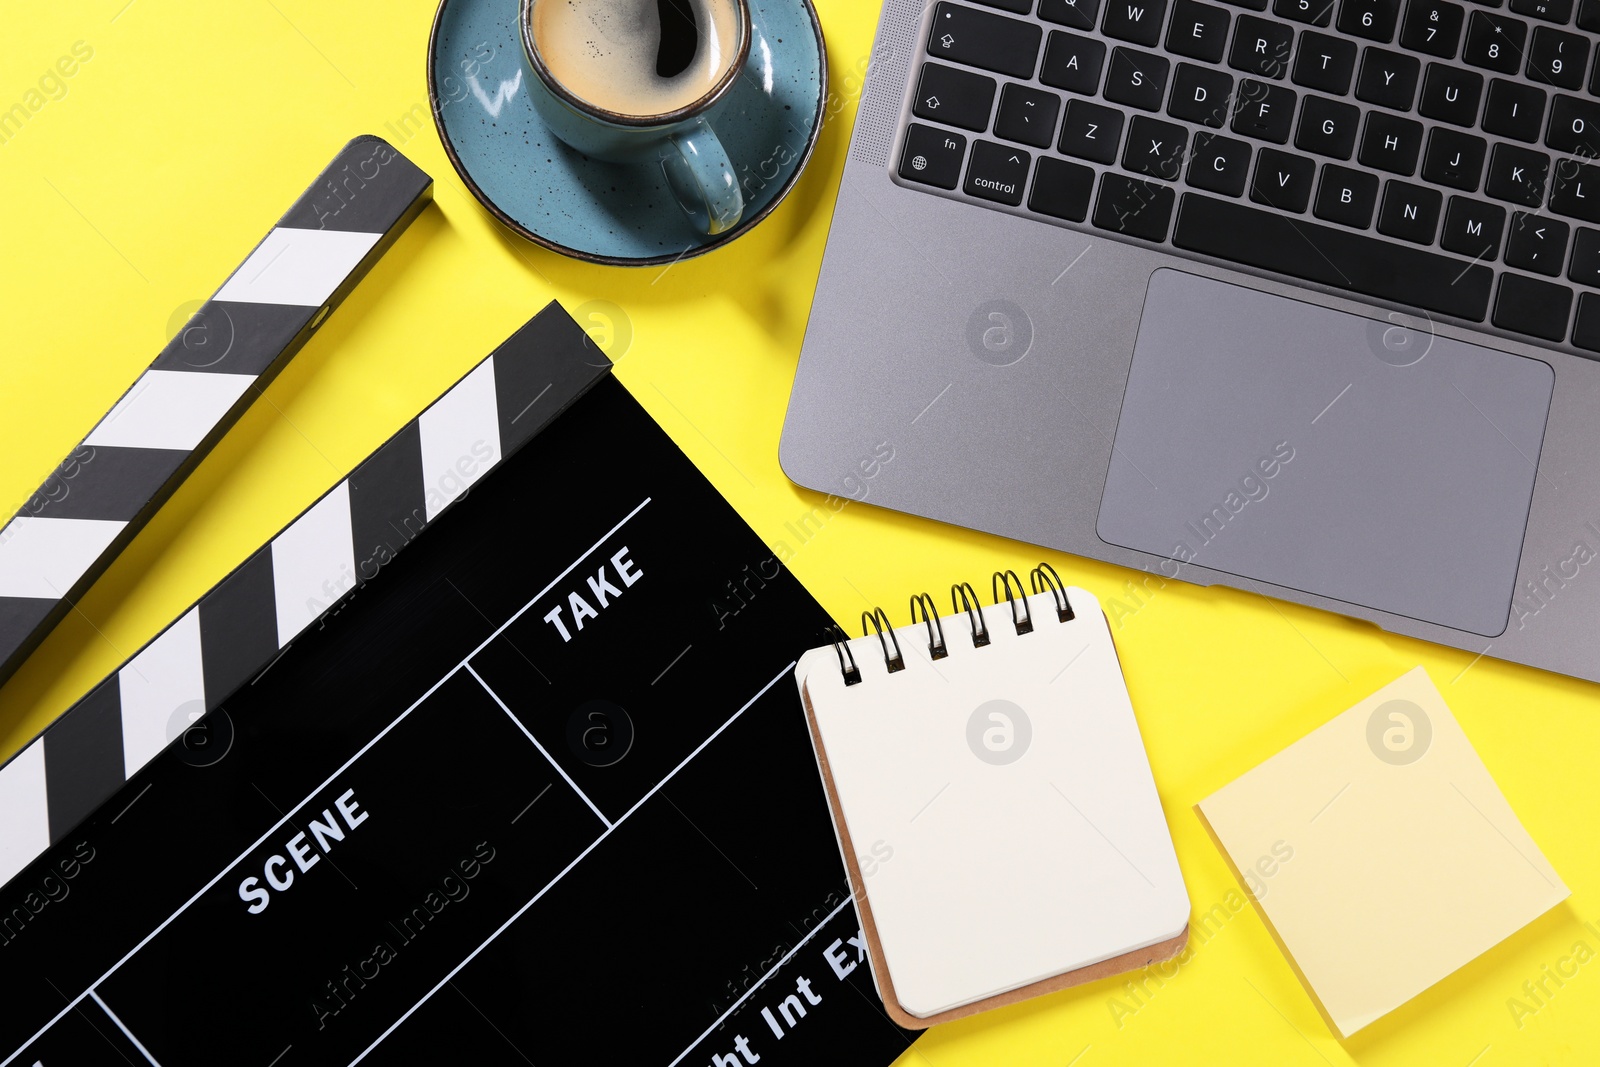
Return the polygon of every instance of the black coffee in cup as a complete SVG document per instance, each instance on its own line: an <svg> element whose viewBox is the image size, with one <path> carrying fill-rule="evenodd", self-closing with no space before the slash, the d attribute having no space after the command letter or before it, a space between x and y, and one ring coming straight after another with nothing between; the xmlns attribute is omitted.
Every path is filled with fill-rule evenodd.
<svg viewBox="0 0 1600 1067"><path fill-rule="evenodd" d="M742 12L738 0L539 0L533 5L530 32L546 70L565 90L591 106L633 119L669 114L698 102L721 83L738 57Z"/></svg>

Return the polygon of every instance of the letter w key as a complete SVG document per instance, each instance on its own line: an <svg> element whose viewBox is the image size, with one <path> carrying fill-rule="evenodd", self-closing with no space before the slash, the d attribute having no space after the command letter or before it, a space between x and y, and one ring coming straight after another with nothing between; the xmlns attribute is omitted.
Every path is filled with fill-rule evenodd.
<svg viewBox="0 0 1600 1067"><path fill-rule="evenodd" d="M1158 42L1168 0L1112 0L1107 9L1102 28L1103 33L1111 37L1146 46L1153 46Z"/></svg>

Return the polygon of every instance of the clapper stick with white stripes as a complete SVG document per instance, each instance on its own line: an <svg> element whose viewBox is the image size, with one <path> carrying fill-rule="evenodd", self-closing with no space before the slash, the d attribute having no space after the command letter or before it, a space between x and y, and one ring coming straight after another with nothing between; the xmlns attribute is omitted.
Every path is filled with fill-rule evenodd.
<svg viewBox="0 0 1600 1067"><path fill-rule="evenodd" d="M379 137L361 136L349 142L245 260L0 532L0 683L13 672L169 496L431 199L432 179Z"/></svg>
<svg viewBox="0 0 1600 1067"><path fill-rule="evenodd" d="M609 362L572 318L553 302L525 325L130 659L74 705L0 770L0 885L8 881L117 793L123 784L199 719L268 667L291 642L362 583L383 580L379 570L468 489L531 438L610 370Z"/></svg>

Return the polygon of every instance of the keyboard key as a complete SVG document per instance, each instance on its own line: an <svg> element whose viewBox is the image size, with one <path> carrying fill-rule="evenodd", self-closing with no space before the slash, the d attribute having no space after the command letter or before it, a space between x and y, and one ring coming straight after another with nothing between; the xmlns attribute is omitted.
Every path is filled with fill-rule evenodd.
<svg viewBox="0 0 1600 1067"><path fill-rule="evenodd" d="M1499 206L1459 196L1451 196L1447 208L1440 245L1447 250L1471 257L1476 260L1492 261L1496 258L1506 217L1506 210Z"/></svg>
<svg viewBox="0 0 1600 1067"><path fill-rule="evenodd" d="M1059 152L1096 162L1111 163L1115 160L1125 117L1120 111L1079 99L1070 99L1067 105L1058 146Z"/></svg>
<svg viewBox="0 0 1600 1067"><path fill-rule="evenodd" d="M1100 0L1040 0L1038 15L1043 20L1085 31L1094 30L1099 10Z"/></svg>
<svg viewBox="0 0 1600 1067"><path fill-rule="evenodd" d="M1043 30L1036 24L949 3L940 3L936 9L927 47L929 55L1024 79L1032 78L1038 56Z"/></svg>
<svg viewBox="0 0 1600 1067"><path fill-rule="evenodd" d="M1102 22L1102 32L1108 36L1146 46L1154 46L1159 39L1161 27L1165 16L1167 0L1108 0Z"/></svg>
<svg viewBox="0 0 1600 1067"><path fill-rule="evenodd" d="M1007 84L1003 89L993 133L1004 139L1043 148L1050 146L1054 137L1056 122L1060 108L1060 99L1055 93L1015 84Z"/></svg>
<svg viewBox="0 0 1600 1067"><path fill-rule="evenodd" d="M1293 28L1250 15L1241 15L1237 21L1228 62L1235 69L1274 79L1282 79L1288 71L1293 45L1294 32Z"/></svg>
<svg viewBox="0 0 1600 1067"><path fill-rule="evenodd" d="M1573 297L1572 291L1565 286L1512 274L1502 274L1493 314L1493 324L1500 328L1556 342L1564 340Z"/></svg>
<svg viewBox="0 0 1600 1067"><path fill-rule="evenodd" d="M1531 143L1539 139L1546 102L1546 92L1535 87L1497 78L1491 80L1481 125L1486 132L1496 134Z"/></svg>
<svg viewBox="0 0 1600 1067"><path fill-rule="evenodd" d="M976 0L978 3L1019 14L1029 14L1032 7L1032 0Z"/></svg>
<svg viewBox="0 0 1600 1067"><path fill-rule="evenodd" d="M1119 46L1112 50L1103 95L1106 99L1151 111L1160 111L1170 67L1169 61L1159 56Z"/></svg>
<svg viewBox="0 0 1600 1067"><path fill-rule="evenodd" d="M964 188L968 195L1012 206L1019 206L1022 201L1027 178L1031 165L1031 155L1024 150L979 139L974 144Z"/></svg>
<svg viewBox="0 0 1600 1067"><path fill-rule="evenodd" d="M1506 144L1496 144L1491 154L1485 190L1491 197L1531 207L1542 205L1550 161L1548 156Z"/></svg>
<svg viewBox="0 0 1600 1067"><path fill-rule="evenodd" d="M1457 131L1435 127L1429 135L1422 166L1422 175L1425 180L1441 185L1472 192L1478 189L1487 150L1487 142L1481 138Z"/></svg>
<svg viewBox="0 0 1600 1067"><path fill-rule="evenodd" d="M1566 23L1571 17L1573 4L1571 0L1510 0L1510 10L1518 14L1525 15L1556 23Z"/></svg>
<svg viewBox="0 0 1600 1067"><path fill-rule="evenodd" d="M954 189L959 181L967 140L958 134L913 123L908 126L906 138L898 173L905 179L946 189Z"/></svg>
<svg viewBox="0 0 1600 1067"><path fill-rule="evenodd" d="M1569 89L1581 88L1590 48L1589 40L1579 35L1541 26L1535 28L1528 55L1526 73L1530 80Z"/></svg>
<svg viewBox="0 0 1600 1067"><path fill-rule="evenodd" d="M1571 230L1567 223L1541 216L1518 211L1512 214L1504 258L1507 265L1552 277L1560 275Z"/></svg>
<svg viewBox="0 0 1600 1067"><path fill-rule="evenodd" d="M1192 186L1235 197L1242 195L1246 183L1251 155L1251 146L1246 142L1210 133L1196 133L1190 159L1187 181Z"/></svg>
<svg viewBox="0 0 1600 1067"><path fill-rule="evenodd" d="M1546 135L1546 145L1558 151L1593 158L1600 155L1600 103L1557 93L1552 107L1550 123Z"/></svg>
<svg viewBox="0 0 1600 1067"><path fill-rule="evenodd" d="M1087 216L1096 171L1089 167L1048 156L1041 156L1038 161L1035 177L1028 204L1030 210L1057 218L1077 222L1083 222Z"/></svg>
<svg viewBox="0 0 1600 1067"><path fill-rule="evenodd" d="M1187 132L1184 127L1144 116L1136 116L1131 120L1123 157L1123 167L1128 170L1169 181L1177 181L1181 174L1184 154L1187 144Z"/></svg>
<svg viewBox="0 0 1600 1067"><path fill-rule="evenodd" d="M1106 53L1106 46L1103 42L1090 38L1053 30L1049 35L1039 80L1045 84L1086 96L1094 94L1098 90Z"/></svg>
<svg viewBox="0 0 1600 1067"><path fill-rule="evenodd" d="M1437 63L1430 63L1425 71L1418 111L1425 116L1463 126L1474 126L1483 90L1484 78L1478 73Z"/></svg>
<svg viewBox="0 0 1600 1067"><path fill-rule="evenodd" d="M1360 109L1350 104L1309 95L1305 98L1294 144L1300 149L1342 160L1348 160L1354 151L1360 118Z"/></svg>
<svg viewBox="0 0 1600 1067"><path fill-rule="evenodd" d="M1463 59L1469 64L1509 74L1516 74L1521 67L1527 32L1527 24L1517 19L1476 10L1469 17Z"/></svg>
<svg viewBox="0 0 1600 1067"><path fill-rule="evenodd" d="M934 63L923 63L913 111L919 117L982 132L987 129L996 89L996 81L985 76Z"/></svg>
<svg viewBox="0 0 1600 1067"><path fill-rule="evenodd" d="M1294 116L1296 94L1287 88L1249 79L1242 79L1235 97L1235 108L1231 127L1234 132L1280 144L1288 141Z"/></svg>
<svg viewBox="0 0 1600 1067"><path fill-rule="evenodd" d="M1303 214L1308 208L1315 177L1316 166L1313 160L1272 149L1264 149L1260 152L1250 198L1259 203Z"/></svg>
<svg viewBox="0 0 1600 1067"><path fill-rule="evenodd" d="M1600 351L1600 295L1592 293L1582 293L1579 300L1578 311L1572 334L1572 342L1575 346L1592 351Z"/></svg>
<svg viewBox="0 0 1600 1067"><path fill-rule="evenodd" d="M1600 224L1600 166L1564 159L1557 162L1551 187L1549 204L1551 211Z"/></svg>
<svg viewBox="0 0 1600 1067"><path fill-rule="evenodd" d="M1432 244L1442 205L1442 196L1438 191L1390 179L1385 186L1376 229L1381 233L1419 244Z"/></svg>
<svg viewBox="0 0 1600 1067"><path fill-rule="evenodd" d="M1231 16L1226 10L1192 0L1175 0L1166 40L1167 50L1176 54L1213 63L1220 62L1225 51L1227 34Z"/></svg>
<svg viewBox="0 0 1600 1067"><path fill-rule="evenodd" d="M1449 59L1455 58L1465 16L1464 8L1447 0L1409 0L1400 29L1400 44L1410 50Z"/></svg>
<svg viewBox="0 0 1600 1067"><path fill-rule="evenodd" d="M1281 17L1315 26L1328 26L1331 21L1334 0L1274 0L1273 9L1274 13Z"/></svg>
<svg viewBox="0 0 1600 1067"><path fill-rule="evenodd" d="M1377 197L1378 179L1370 174L1331 164L1323 166L1313 211L1317 217L1359 229L1364 229L1370 224Z"/></svg>
<svg viewBox="0 0 1600 1067"><path fill-rule="evenodd" d="M1577 17L1576 21L1579 28L1590 32L1600 33L1600 0L1579 0Z"/></svg>
<svg viewBox="0 0 1600 1067"><path fill-rule="evenodd" d="M1399 9L1399 0L1341 0L1337 27L1341 33L1388 43L1393 37Z"/></svg>
<svg viewBox="0 0 1600 1067"><path fill-rule="evenodd" d="M1577 231L1572 257L1568 267L1567 276L1572 281L1594 288L1600 288L1600 230L1580 227Z"/></svg>
<svg viewBox="0 0 1600 1067"><path fill-rule="evenodd" d="M1488 307L1494 271L1427 250L1253 208L1240 203L1185 192L1173 236L1174 244L1187 250L1341 289L1480 322Z"/></svg>
<svg viewBox="0 0 1600 1067"><path fill-rule="evenodd" d="M1355 94L1361 100L1397 110L1409 111L1412 107L1420 71L1420 62L1416 58L1368 46L1364 51L1360 72L1357 78Z"/></svg>
<svg viewBox="0 0 1600 1067"><path fill-rule="evenodd" d="M1153 241L1162 241L1166 239L1175 201L1175 193L1170 186L1146 181L1108 172L1102 177L1100 193L1094 209L1093 224L1100 228Z"/></svg>
<svg viewBox="0 0 1600 1067"><path fill-rule="evenodd" d="M1355 66L1356 46L1350 41L1305 31L1301 36L1291 80L1299 85L1336 95L1343 95L1349 90Z"/></svg>
<svg viewBox="0 0 1600 1067"><path fill-rule="evenodd" d="M1174 117L1221 129L1226 122L1233 79L1220 71L1187 63L1178 63L1167 110Z"/></svg>
<svg viewBox="0 0 1600 1067"><path fill-rule="evenodd" d="M1367 117L1359 158L1363 165L1404 175L1413 175L1422 147L1423 127L1418 122L1381 112L1370 112Z"/></svg>

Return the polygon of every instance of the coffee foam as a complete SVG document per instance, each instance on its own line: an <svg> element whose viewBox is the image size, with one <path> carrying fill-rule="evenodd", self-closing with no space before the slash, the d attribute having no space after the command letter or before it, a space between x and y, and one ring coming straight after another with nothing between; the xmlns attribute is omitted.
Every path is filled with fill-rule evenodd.
<svg viewBox="0 0 1600 1067"><path fill-rule="evenodd" d="M734 0L671 0L692 12L699 39L692 59L683 71L666 78L656 72L663 30L657 0L537 0L532 13L532 35L544 64L554 79L579 99L605 110L636 117L663 115L696 102L717 84L735 60L739 41L739 12Z"/></svg>

